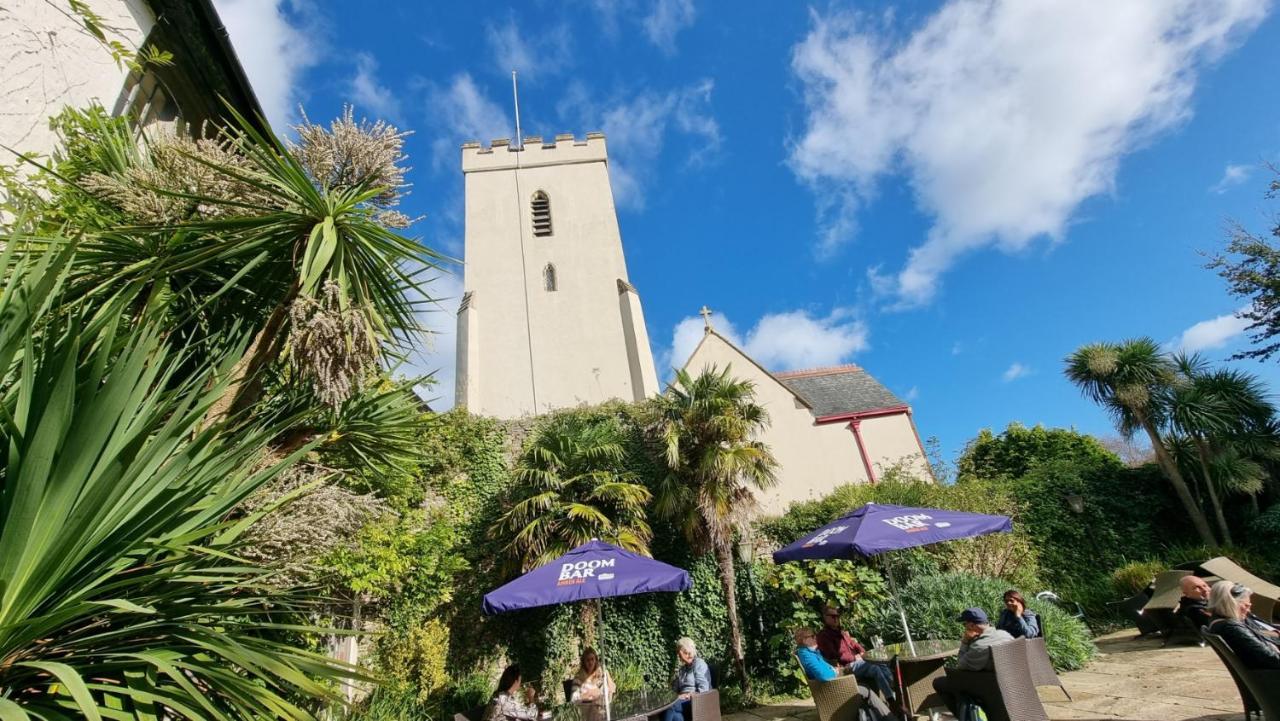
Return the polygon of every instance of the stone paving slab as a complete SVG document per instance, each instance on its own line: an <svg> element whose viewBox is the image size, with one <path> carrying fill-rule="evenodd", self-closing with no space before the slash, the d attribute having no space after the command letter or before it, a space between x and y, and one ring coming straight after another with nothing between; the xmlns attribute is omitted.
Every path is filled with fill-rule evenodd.
<svg viewBox="0 0 1280 721"><path fill-rule="evenodd" d="M1238 692L1228 672L1211 649L1194 645L1162 647L1160 639L1136 639L1131 629L1097 639L1099 654L1085 669L1062 674L1063 683L1071 695L1071 700L1058 688L1040 688L1040 694L1050 720L1099 721L1126 718L1131 721L1245 721ZM816 712L809 698L780 701L726 716L725 721L816 721Z"/></svg>

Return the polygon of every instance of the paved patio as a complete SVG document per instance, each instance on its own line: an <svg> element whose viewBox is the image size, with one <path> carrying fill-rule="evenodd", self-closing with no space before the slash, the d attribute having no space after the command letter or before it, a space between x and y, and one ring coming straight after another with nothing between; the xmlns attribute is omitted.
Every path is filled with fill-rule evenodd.
<svg viewBox="0 0 1280 721"><path fill-rule="evenodd" d="M1228 672L1211 649L1192 646L1171 646L1163 649L1159 640L1134 640L1135 631L1129 630L1098 638L1099 655L1084 670L1062 674L1063 683L1073 696L1069 702L1060 689L1047 688L1039 690L1050 718L1056 720L1129 719L1139 721L1241 721L1245 719L1237 690ZM810 699L794 699L775 703L728 716L726 721L816 721L816 713Z"/></svg>

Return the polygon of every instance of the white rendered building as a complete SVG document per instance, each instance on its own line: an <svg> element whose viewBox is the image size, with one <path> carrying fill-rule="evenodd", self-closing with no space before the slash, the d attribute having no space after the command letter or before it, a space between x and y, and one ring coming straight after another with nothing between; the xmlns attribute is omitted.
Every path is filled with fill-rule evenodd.
<svg viewBox="0 0 1280 721"><path fill-rule="evenodd" d="M757 495L758 510L765 515L782 514L792 502L820 499L839 486L852 483L876 483L887 468L901 465L919 480L934 480L912 417L912 409L859 366L849 365L770 373L708 324L703 338L683 367L694 377L707 368L730 368L732 377L753 382L756 400L769 414L770 424L759 439L768 444L778 463L776 486Z"/></svg>
<svg viewBox="0 0 1280 721"><path fill-rule="evenodd" d="M137 127L166 126L175 131L196 134L211 132L205 123L221 124L227 115L223 100L252 121L263 113L210 0L84 0L86 11L101 22L105 39L97 37L85 27L86 18L64 0L5 0L0 3L0 71L0 144L38 157L50 155L59 142L48 121L66 107L83 108L96 101L112 114L129 117ZM133 52L147 46L172 54L172 62L136 68L112 55L111 41ZM0 164L12 164L15 159L0 149Z"/></svg>
<svg viewBox="0 0 1280 721"><path fill-rule="evenodd" d="M465 184L465 249L464 294L458 314L457 403L475 414L513 418L615 399L636 402L660 390L639 298L628 278L609 177L605 137L591 132L582 141L564 134L545 144L540 137L527 137L521 148L499 139L486 148L471 142L461 148Z"/></svg>

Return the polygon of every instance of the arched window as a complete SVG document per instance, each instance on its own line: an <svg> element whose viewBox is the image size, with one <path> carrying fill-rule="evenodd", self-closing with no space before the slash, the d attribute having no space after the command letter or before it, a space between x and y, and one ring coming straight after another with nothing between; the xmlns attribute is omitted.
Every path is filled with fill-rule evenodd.
<svg viewBox="0 0 1280 721"><path fill-rule="evenodd" d="M551 212L549 196L544 192L540 190L534 193L531 203L533 231L535 237L552 236Z"/></svg>
<svg viewBox="0 0 1280 721"><path fill-rule="evenodd" d="M548 263L545 267L543 271L544 289L547 291L557 291L557 283L556 270L553 264Z"/></svg>

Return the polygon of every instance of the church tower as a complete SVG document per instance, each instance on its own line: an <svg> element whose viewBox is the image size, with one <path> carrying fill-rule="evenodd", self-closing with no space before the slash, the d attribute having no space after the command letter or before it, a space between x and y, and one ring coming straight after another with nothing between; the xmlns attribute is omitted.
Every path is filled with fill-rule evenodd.
<svg viewBox="0 0 1280 721"><path fill-rule="evenodd" d="M472 142L461 146L465 187L465 247L464 294L458 314L457 403L477 414L511 418L613 399L636 401L659 392L657 376L638 294L628 279L609 177L605 136L590 132L583 141L561 134L552 142L529 136L518 149L505 140L494 140L489 148Z"/></svg>

